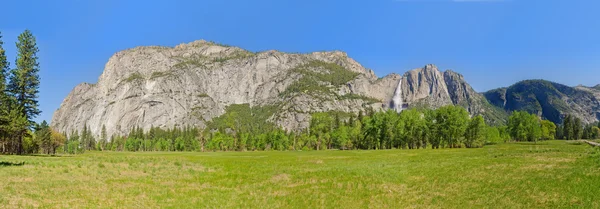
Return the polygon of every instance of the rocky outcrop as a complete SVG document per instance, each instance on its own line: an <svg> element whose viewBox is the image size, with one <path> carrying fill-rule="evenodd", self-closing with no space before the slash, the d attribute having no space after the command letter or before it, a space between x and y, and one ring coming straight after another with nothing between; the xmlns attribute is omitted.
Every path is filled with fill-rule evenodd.
<svg viewBox="0 0 600 209"><path fill-rule="evenodd" d="M549 81L541 80L526 80L517 83L507 88L502 88L489 91L484 94L488 101L492 104L507 111L523 110L538 115L543 118L558 123L562 123L562 119L568 114L572 115L581 119L585 123L597 122L600 117L600 91L593 88L581 86L575 87L571 87Z"/></svg>
<svg viewBox="0 0 600 209"><path fill-rule="evenodd" d="M60 107L54 114L51 125L60 131L70 133L87 125L94 135L99 135L103 125L109 134L127 134L134 126L147 130L151 127L171 128L178 126L196 126L201 128L214 118L224 114L227 106L234 104L248 104L252 106L274 106L279 109L268 119L287 130L306 129L312 112L334 111L357 112L370 108L381 110L389 108L394 92L401 82L401 94L404 107L416 107L423 106L435 108L450 104L458 104L470 110L472 114L482 114L490 111L491 105L471 88L460 74L451 71L441 72L433 64L406 72L403 76L391 74L379 79L371 70L365 68L346 54L338 51L303 54L294 54L271 51L255 53L235 47L226 46L204 41L198 41L173 47L139 47L119 52L110 58L96 84L80 84L66 97Z"/></svg>

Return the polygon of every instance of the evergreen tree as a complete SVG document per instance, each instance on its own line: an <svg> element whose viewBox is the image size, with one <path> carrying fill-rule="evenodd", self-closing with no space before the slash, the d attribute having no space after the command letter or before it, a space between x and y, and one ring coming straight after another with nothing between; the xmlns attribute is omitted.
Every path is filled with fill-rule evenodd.
<svg viewBox="0 0 600 209"><path fill-rule="evenodd" d="M7 85L6 84L6 79L8 78L9 66L10 65L6 56L5 49L4 51L3 46L4 42L2 40L2 36L0 32L0 106L5 106L6 98L7 100L5 93Z"/></svg>
<svg viewBox="0 0 600 209"><path fill-rule="evenodd" d="M43 149L45 154L50 154L53 152L52 147L53 149L53 144L51 138L51 131L49 126L47 122L44 120L36 129L35 135L37 139L41 144L41 148Z"/></svg>
<svg viewBox="0 0 600 209"><path fill-rule="evenodd" d="M19 106L23 114L29 122L30 126L34 124L33 119L38 116L41 112L38 108L38 97L40 81L38 73L40 72L37 54L38 50L35 38L29 30L25 30L22 34L19 35L16 45L18 52L16 62L16 68L10 71L10 81L7 90L15 99L16 104Z"/></svg>
<svg viewBox="0 0 600 209"><path fill-rule="evenodd" d="M581 139L581 137L583 133L583 127L582 122L580 118L575 118L573 121L573 139L576 140Z"/></svg>
<svg viewBox="0 0 600 209"><path fill-rule="evenodd" d="M572 140L573 138L573 127L572 118L570 115L566 115L563 121L563 126L562 124L563 130L564 139L568 140Z"/></svg>
<svg viewBox="0 0 600 209"><path fill-rule="evenodd" d="M8 142L8 126L10 122L8 115L9 115L9 103L8 105L9 98L6 94L6 85L7 73L9 69L9 63L7 59L5 51L3 48L2 36L0 32L0 145L5 145L1 147L5 147ZM4 152L7 150L0 150L0 152Z"/></svg>
<svg viewBox="0 0 600 209"><path fill-rule="evenodd" d="M106 129L105 125L103 125L101 131L100 139L98 145L98 150L105 150L107 147L108 142Z"/></svg>

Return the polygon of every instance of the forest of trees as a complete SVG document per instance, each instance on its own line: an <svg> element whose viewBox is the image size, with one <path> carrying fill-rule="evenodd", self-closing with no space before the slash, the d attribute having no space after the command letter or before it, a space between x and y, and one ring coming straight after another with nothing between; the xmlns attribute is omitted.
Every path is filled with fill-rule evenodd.
<svg viewBox="0 0 600 209"><path fill-rule="evenodd" d="M218 117L204 129L189 127L169 129L153 128L146 132L140 128L135 128L126 136L107 136L105 127L103 127L100 137L96 140L86 125L83 131L70 133L63 150L68 153L80 153L86 150L135 151L231 151L276 150L375 149L476 148L489 144L516 141L536 142L543 140L561 139L558 126L547 120L542 120L536 115L521 111L513 112L506 126L487 126L482 116L469 117L468 113L464 108L450 105L433 110L408 109L399 113L391 110L382 112L369 111L356 114L341 112L325 112L312 114L309 127L301 132L290 132L282 130L267 122L262 124L250 123L252 115L246 115L236 112ZM600 123L589 128L598 134ZM585 128L581 125L582 134Z"/></svg>

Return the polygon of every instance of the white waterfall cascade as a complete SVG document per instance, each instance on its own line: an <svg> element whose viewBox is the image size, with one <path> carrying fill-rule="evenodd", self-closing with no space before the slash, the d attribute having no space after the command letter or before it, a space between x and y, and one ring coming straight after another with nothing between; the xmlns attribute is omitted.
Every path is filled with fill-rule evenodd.
<svg viewBox="0 0 600 209"><path fill-rule="evenodd" d="M398 85L395 91L394 95L392 99L392 108L399 113L403 110L402 90L401 88L402 84L402 78L400 78Z"/></svg>

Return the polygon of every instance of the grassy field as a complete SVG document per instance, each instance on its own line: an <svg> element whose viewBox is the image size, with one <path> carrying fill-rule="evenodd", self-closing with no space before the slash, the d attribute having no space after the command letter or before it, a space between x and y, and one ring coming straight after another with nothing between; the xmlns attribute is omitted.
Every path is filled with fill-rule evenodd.
<svg viewBox="0 0 600 209"><path fill-rule="evenodd" d="M600 158L588 145L567 143L563 141L552 141L535 144L517 143L493 145L480 149L406 150L363 151L259 152L175 153L146 153L92 152L81 155L56 157L32 156L0 156L0 207L17 208L27 207L58 208L235 208L398 208L412 207L419 208L427 207L462 208L466 207L517 208L548 208L567 207L600 208ZM22 161L25 165L10 165Z"/></svg>

